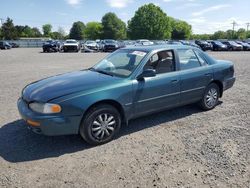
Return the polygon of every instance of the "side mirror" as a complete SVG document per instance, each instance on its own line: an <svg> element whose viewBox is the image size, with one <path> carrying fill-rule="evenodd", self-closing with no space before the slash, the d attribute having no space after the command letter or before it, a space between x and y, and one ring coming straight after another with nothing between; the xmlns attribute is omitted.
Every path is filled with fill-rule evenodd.
<svg viewBox="0 0 250 188"><path fill-rule="evenodd" d="M137 80L142 80L144 78L148 77L152 77L156 76L156 71L153 69L148 69L144 70L141 74L137 76Z"/></svg>

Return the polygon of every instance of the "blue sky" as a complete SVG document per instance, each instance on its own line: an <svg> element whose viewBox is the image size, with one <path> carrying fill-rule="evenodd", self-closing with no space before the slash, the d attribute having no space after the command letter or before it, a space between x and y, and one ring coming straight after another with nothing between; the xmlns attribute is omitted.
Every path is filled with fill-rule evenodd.
<svg viewBox="0 0 250 188"><path fill-rule="evenodd" d="M170 0L90 0L2 0L0 6L0 18L6 19L8 17L13 19L15 25L29 25L33 27L37 27L41 29L42 24L51 23L54 31L58 30L59 25L68 32L74 21L82 21L86 23L90 21L101 21L102 16L107 12L115 12L122 20L126 22L133 16L135 11L141 6L148 3L153 3L159 6L170 16L184 20L191 24L193 29L193 33L212 33L217 30L225 30L233 28L231 22L236 21L237 23L236 29L241 28L246 28L246 23L250 22L250 0Z"/></svg>

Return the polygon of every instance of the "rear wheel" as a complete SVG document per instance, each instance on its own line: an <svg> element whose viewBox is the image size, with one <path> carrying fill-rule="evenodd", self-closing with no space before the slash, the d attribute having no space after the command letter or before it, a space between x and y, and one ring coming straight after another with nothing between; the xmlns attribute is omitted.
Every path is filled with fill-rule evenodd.
<svg viewBox="0 0 250 188"><path fill-rule="evenodd" d="M202 99L200 102L200 105L203 110L210 110L212 109L217 105L220 94L220 91L218 85L214 83L213 83L209 85L208 86L206 89Z"/></svg>
<svg viewBox="0 0 250 188"><path fill-rule="evenodd" d="M117 110L117 109L110 105L104 104L103 105L99 105L89 110L89 111L82 122L80 126L80 134L85 141L92 145L98 145L106 143L112 140L117 133L118 133L121 126L121 118L120 114Z"/></svg>

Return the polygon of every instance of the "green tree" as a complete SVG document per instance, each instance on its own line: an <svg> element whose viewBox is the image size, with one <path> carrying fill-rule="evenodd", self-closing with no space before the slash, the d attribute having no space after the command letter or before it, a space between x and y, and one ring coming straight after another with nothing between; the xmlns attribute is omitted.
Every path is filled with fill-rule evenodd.
<svg viewBox="0 0 250 188"><path fill-rule="evenodd" d="M33 32L33 36L36 37L41 37L42 35L42 34L38 28L36 27L34 27L32 28Z"/></svg>
<svg viewBox="0 0 250 188"><path fill-rule="evenodd" d="M172 32L172 38L175 39L179 39L177 40L184 39L188 39L190 38L192 33L192 29L191 25L190 25L186 22L185 21L175 20Z"/></svg>
<svg viewBox="0 0 250 188"><path fill-rule="evenodd" d="M247 31L246 34L246 38L250 38L250 31Z"/></svg>
<svg viewBox="0 0 250 188"><path fill-rule="evenodd" d="M46 37L49 37L52 31L52 25L50 24L46 24L42 26L43 31L43 35Z"/></svg>
<svg viewBox="0 0 250 188"><path fill-rule="evenodd" d="M103 33L103 38L118 39L125 39L126 37L126 24L120 19L116 16L116 14L110 12L106 14L102 17Z"/></svg>
<svg viewBox="0 0 250 188"><path fill-rule="evenodd" d="M221 39L226 39L227 37L227 36L226 32L222 31L216 31L212 36L211 38L214 40Z"/></svg>
<svg viewBox="0 0 250 188"><path fill-rule="evenodd" d="M200 40L198 39L203 40L207 40L211 39L212 36L209 34L194 34L190 37L193 39L197 39Z"/></svg>
<svg viewBox="0 0 250 188"><path fill-rule="evenodd" d="M87 39L91 39L95 40L96 39L100 39L102 36L102 30L103 28L101 23L97 22L90 22L86 24L85 33L85 35Z"/></svg>
<svg viewBox="0 0 250 188"><path fill-rule="evenodd" d="M2 28L2 35L4 39L9 40L13 39L17 39L17 33L15 27L13 23L13 20L9 18L8 17L5 23L3 23Z"/></svg>
<svg viewBox="0 0 250 188"><path fill-rule="evenodd" d="M247 34L245 29L244 28L240 28L237 32L236 34L238 39L242 39L240 40L246 39L246 34Z"/></svg>
<svg viewBox="0 0 250 188"><path fill-rule="evenodd" d="M166 14L162 10L159 6L157 6L152 3L145 5L141 7L136 11L134 16L128 23L128 33L130 38L135 39L145 38L148 39L162 39L170 37L171 30L170 25L170 21Z"/></svg>
<svg viewBox="0 0 250 188"><path fill-rule="evenodd" d="M231 30L227 30L226 33L226 38L229 39L236 39L237 38L236 33L236 32L230 29Z"/></svg>
<svg viewBox="0 0 250 188"><path fill-rule="evenodd" d="M74 22L72 28L70 29L69 38L77 40L81 40L84 39L84 32L85 26L83 22L79 21L78 22Z"/></svg>
<svg viewBox="0 0 250 188"><path fill-rule="evenodd" d="M0 39L2 39L3 38L2 33L2 28L0 26Z"/></svg>
<svg viewBox="0 0 250 188"><path fill-rule="evenodd" d="M66 35L66 33L62 27L59 27L57 32L59 33L59 37L61 37L58 39L64 39L64 38Z"/></svg>

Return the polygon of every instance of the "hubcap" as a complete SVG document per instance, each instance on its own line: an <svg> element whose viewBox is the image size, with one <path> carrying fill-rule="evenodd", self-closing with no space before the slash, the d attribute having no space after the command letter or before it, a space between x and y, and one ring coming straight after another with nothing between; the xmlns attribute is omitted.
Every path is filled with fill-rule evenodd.
<svg viewBox="0 0 250 188"><path fill-rule="evenodd" d="M92 134L95 138L99 140L103 140L110 136L113 132L115 130L116 122L114 116L110 114L104 113L99 115L98 115L94 121L93 120L92 127Z"/></svg>
<svg viewBox="0 0 250 188"><path fill-rule="evenodd" d="M218 98L218 94L216 89L215 88L211 88L208 92L206 96L206 97L205 101L206 99L206 104L208 107L212 107L215 106Z"/></svg>

